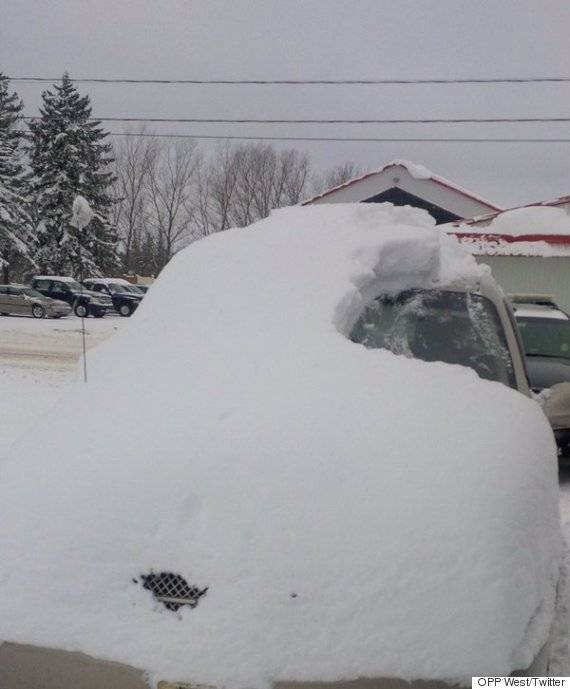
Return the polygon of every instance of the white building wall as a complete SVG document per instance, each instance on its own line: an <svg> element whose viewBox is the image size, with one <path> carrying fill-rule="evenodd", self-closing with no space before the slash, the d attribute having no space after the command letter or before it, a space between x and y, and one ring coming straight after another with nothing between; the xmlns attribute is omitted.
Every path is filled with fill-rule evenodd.
<svg viewBox="0 0 570 689"><path fill-rule="evenodd" d="M344 203L351 203L363 201L387 190L396 187L447 210L462 218L469 218L491 212L489 206L483 202L464 194L454 188L449 188L430 179L422 179L414 178L404 166L392 165L382 171L324 195L311 201L311 204Z"/></svg>
<svg viewBox="0 0 570 689"><path fill-rule="evenodd" d="M565 310L570 312L570 257L533 257L511 256L478 256L476 261L489 265L495 278L507 293L536 293L552 295L559 306Z"/></svg>

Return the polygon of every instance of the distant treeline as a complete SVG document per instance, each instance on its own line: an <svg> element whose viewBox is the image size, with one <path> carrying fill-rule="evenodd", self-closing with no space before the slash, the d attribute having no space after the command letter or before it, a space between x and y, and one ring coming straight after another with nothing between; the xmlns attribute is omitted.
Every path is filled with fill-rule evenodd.
<svg viewBox="0 0 570 689"><path fill-rule="evenodd" d="M245 226L268 215L272 209L298 203L305 198L356 176L361 172L352 162L339 165L321 175L312 168L308 155L294 149L279 149L263 143L232 144L222 143L207 156L195 140L157 137L147 130L130 131L113 144L99 121L93 120L90 98L80 94L67 74L50 89L43 92L39 116L26 127L22 116L23 102L10 87L9 79L0 73L0 266L2 282L25 280L32 273L79 275L157 274L177 251L198 238L236 226ZM81 232L70 224L73 200L80 193L95 211L93 221Z"/></svg>

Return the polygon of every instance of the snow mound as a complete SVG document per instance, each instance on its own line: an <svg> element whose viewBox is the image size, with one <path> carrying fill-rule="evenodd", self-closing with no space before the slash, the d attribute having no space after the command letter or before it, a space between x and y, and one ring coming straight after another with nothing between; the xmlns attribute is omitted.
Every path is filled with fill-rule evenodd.
<svg viewBox="0 0 570 689"><path fill-rule="evenodd" d="M546 639L552 618L559 549L556 462L551 432L537 404L500 384L482 381L468 368L412 360L353 344L346 336L368 298L380 293L460 281L475 285L485 271L455 240L436 231L427 213L416 209L366 204L313 206L283 210L248 228L230 230L193 244L173 258L127 325L89 357L90 383L77 389L0 463L0 639L71 649L145 668L152 680L189 681L236 689L266 687L273 681L391 676L407 678L462 678L484 674L502 675L527 665ZM142 586L141 575L172 571L204 593L196 606L169 612Z"/></svg>

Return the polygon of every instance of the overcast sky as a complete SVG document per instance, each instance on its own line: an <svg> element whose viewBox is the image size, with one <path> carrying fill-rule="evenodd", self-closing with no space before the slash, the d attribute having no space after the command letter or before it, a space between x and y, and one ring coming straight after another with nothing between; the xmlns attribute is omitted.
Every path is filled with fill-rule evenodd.
<svg viewBox="0 0 570 689"><path fill-rule="evenodd" d="M159 0L1 0L0 71L10 76L59 77L65 69L75 77L282 79L339 79L570 76L570 2L563 0ZM78 85L81 91L91 94L95 116L355 118L570 116L570 83L557 85L287 86L234 86ZM570 193L570 144L504 144L293 142L286 144L307 151L316 166L324 168L349 159L372 170L395 158L410 159L504 206L533 202ZM569 124L309 125L170 124L154 125L156 131L219 134L327 136L452 137L509 137L570 137ZM13 83L26 103L26 114L36 114L43 84ZM109 130L121 131L122 124L108 125Z"/></svg>

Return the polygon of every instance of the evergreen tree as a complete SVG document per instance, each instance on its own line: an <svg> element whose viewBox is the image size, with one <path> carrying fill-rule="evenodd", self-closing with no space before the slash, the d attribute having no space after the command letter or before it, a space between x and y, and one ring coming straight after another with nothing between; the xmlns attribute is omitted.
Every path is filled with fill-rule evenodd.
<svg viewBox="0 0 570 689"><path fill-rule="evenodd" d="M45 91L42 95L41 117L30 125L31 133L30 160L33 175L32 186L39 244L36 260L42 272L78 276L82 270L85 276L112 274L117 268L117 232L110 219L110 213L114 200L111 189L115 179L109 167L113 161L110 144L104 141L107 135L101 128L99 121L92 121L89 97L80 95L66 72L60 85L54 85L54 91ZM73 200L78 193L86 199L95 215L90 224L81 233L70 224Z"/></svg>
<svg viewBox="0 0 570 689"><path fill-rule="evenodd" d="M23 103L15 92L9 93L9 79L0 73L0 268L3 282L8 283L16 270L21 271L33 265L32 259L34 244L27 196L25 171L22 163L24 134L21 125L21 114Z"/></svg>

